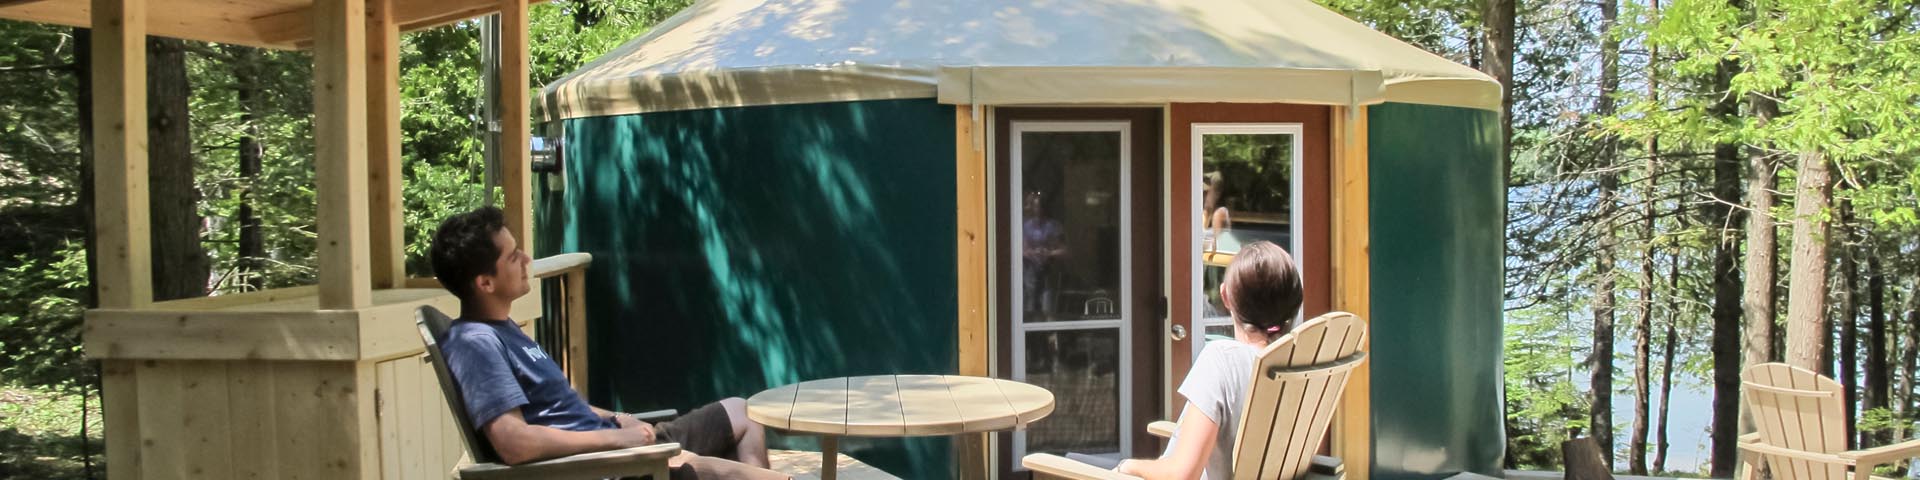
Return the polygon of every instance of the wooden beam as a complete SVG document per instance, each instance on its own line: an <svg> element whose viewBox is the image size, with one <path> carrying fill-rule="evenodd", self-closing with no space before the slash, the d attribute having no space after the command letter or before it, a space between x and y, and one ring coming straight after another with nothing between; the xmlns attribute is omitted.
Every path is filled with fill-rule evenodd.
<svg viewBox="0 0 1920 480"><path fill-rule="evenodd" d="M1370 323L1370 220L1366 106L1353 107L1336 107L1333 117L1332 194L1334 309L1355 314L1361 321ZM1344 461L1349 479L1368 480L1372 463L1370 363L1363 363L1353 371L1340 403L1334 425L1333 453ZM1371 350L1370 344L1361 346L1362 352Z"/></svg>
<svg viewBox="0 0 1920 480"><path fill-rule="evenodd" d="M319 308L326 309L357 309L368 305L371 299L367 203L367 137L364 128L366 103L365 34L365 0L317 0L314 5L313 27L316 33L313 74L316 191L319 202L318 219Z"/></svg>
<svg viewBox="0 0 1920 480"><path fill-rule="evenodd" d="M157 315L153 311L96 309L87 312L84 322L83 345L89 358L118 359L239 360L244 359L315 360L358 360L359 313L351 311L262 312L258 311L207 311ZM416 334L413 343L420 343Z"/></svg>
<svg viewBox="0 0 1920 480"><path fill-rule="evenodd" d="M499 53L500 117L500 179L505 198L502 206L509 229L525 252L535 253L531 197L532 177L530 160L529 67L527 0L497 0L500 19Z"/></svg>
<svg viewBox="0 0 1920 480"><path fill-rule="evenodd" d="M169 8L150 11L145 27L148 35L279 49L290 49L296 46L291 42L277 42L266 39L272 34L263 30L264 26L253 23L244 9L247 3L225 2L215 6L192 5L181 7L169 2ZM48 0L34 1L0 0L0 18L87 28L94 25L91 6L88 0ZM303 26L302 31L311 31Z"/></svg>
<svg viewBox="0 0 1920 480"><path fill-rule="evenodd" d="M298 286L284 288L202 297L195 297L154 303L150 309L160 311L199 311L241 308L248 305L262 304L286 301L291 299L313 297L317 295L317 286Z"/></svg>
<svg viewBox="0 0 1920 480"><path fill-rule="evenodd" d="M499 10L501 0L439 0L435 1L396 1L394 19L403 33L440 26L495 13ZM311 15L311 8L300 8L258 17L252 20L256 29L262 33L264 41L288 45L312 43L312 27L303 20ZM546 0L540 0L527 3L540 3Z"/></svg>
<svg viewBox="0 0 1920 480"><path fill-rule="evenodd" d="M92 80L94 109L95 201L96 276L99 305L106 308L143 308L152 302L151 244L149 219L146 36L147 11L144 0L93 0L93 13Z"/></svg>
<svg viewBox="0 0 1920 480"><path fill-rule="evenodd" d="M400 36L399 25L393 21L395 0L367 0L367 70L368 184L370 259L372 289L402 288L406 278L405 257L403 183L400 120L399 60Z"/></svg>
<svg viewBox="0 0 1920 480"><path fill-rule="evenodd" d="M956 248L958 300L958 374L981 377L990 376L990 335L988 318L987 197L986 159L983 151L975 148L974 137L977 126L973 121L971 105L956 105L955 110L956 222ZM992 469L990 465L992 451L988 447L985 435L966 435L957 440L963 478L985 478Z"/></svg>

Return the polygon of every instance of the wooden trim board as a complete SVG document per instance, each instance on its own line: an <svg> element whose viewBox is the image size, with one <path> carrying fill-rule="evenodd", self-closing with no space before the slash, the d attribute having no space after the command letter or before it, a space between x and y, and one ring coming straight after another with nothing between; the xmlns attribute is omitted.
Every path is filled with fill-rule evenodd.
<svg viewBox="0 0 1920 480"><path fill-rule="evenodd" d="M1351 313L1370 326L1370 220L1366 106L1356 107L1336 107L1333 115L1334 159L1332 171L1333 183L1333 251L1334 309ZM1347 474L1352 480L1368 480L1372 463L1370 363L1364 363L1352 371L1334 421L1333 453L1344 460ZM1361 351L1370 351L1371 335L1361 347Z"/></svg>

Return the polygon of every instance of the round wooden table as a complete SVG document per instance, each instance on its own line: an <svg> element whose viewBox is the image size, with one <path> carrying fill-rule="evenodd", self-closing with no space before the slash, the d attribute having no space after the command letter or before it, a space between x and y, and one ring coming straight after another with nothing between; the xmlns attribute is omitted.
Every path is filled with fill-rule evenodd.
<svg viewBox="0 0 1920 480"><path fill-rule="evenodd" d="M1020 429L1050 414L1054 408L1054 394L1036 386L1009 380L963 376L923 375L879 375L812 380L765 391L748 398L748 417L755 422L774 429L821 435L823 455L822 480L834 480L838 438L844 436L869 437L901 437L954 435Z"/></svg>

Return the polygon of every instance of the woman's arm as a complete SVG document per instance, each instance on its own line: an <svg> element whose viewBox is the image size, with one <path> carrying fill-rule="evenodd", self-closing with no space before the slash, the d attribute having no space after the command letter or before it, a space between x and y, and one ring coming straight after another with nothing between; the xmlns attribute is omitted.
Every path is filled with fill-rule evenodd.
<svg viewBox="0 0 1920 480"><path fill-rule="evenodd" d="M1219 426L1196 406L1188 403L1179 419L1177 436L1181 439L1170 454L1159 459L1147 460L1126 460L1116 469L1121 473L1137 476L1149 480L1187 480L1199 478L1214 448Z"/></svg>

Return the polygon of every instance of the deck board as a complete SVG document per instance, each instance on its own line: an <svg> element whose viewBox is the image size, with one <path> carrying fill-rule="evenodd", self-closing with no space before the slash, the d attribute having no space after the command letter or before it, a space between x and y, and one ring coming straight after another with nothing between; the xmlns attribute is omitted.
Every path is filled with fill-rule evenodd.
<svg viewBox="0 0 1920 480"><path fill-rule="evenodd" d="M794 480L820 480L819 472L822 458L820 452L789 450L769 450L770 463L773 470L792 476ZM899 478L855 459L843 453L837 456L837 475L840 480L898 480Z"/></svg>

